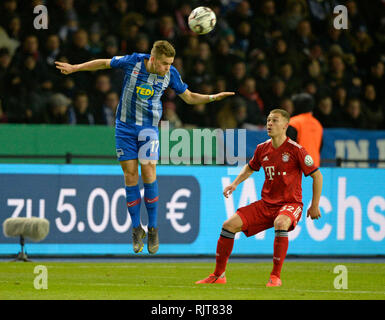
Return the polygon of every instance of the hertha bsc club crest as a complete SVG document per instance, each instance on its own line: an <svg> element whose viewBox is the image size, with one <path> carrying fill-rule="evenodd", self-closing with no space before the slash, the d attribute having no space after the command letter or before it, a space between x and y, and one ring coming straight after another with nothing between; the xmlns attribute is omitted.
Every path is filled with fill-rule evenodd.
<svg viewBox="0 0 385 320"><path fill-rule="evenodd" d="M282 154L282 161L284 162L288 162L289 160L290 154L285 152Z"/></svg>

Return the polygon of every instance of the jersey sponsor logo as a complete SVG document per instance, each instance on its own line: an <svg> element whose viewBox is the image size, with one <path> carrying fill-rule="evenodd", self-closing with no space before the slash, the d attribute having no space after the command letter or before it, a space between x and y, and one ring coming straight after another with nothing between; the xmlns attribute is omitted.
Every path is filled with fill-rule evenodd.
<svg viewBox="0 0 385 320"><path fill-rule="evenodd" d="M136 87L136 92L138 96L139 97L144 100L147 100L153 96L154 92L154 90L152 86L146 83Z"/></svg>
<svg viewBox="0 0 385 320"><path fill-rule="evenodd" d="M290 157L290 154L286 152L285 151L282 155L282 161L284 162L288 162Z"/></svg>
<svg viewBox="0 0 385 320"><path fill-rule="evenodd" d="M310 155L306 155L304 159L304 161L305 165L311 167L314 163L314 162L311 156Z"/></svg>

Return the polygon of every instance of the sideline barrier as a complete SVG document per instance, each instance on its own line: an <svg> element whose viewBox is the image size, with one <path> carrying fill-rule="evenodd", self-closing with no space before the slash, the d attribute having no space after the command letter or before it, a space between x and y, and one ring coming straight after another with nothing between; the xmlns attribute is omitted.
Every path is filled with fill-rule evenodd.
<svg viewBox="0 0 385 320"><path fill-rule="evenodd" d="M131 233L131 221L126 211L125 194L120 166L84 165L16 165L0 165L0 224L10 217L44 217L50 221L50 233L43 242L26 246L27 254L50 255L119 255L132 254ZM290 241L288 254L325 255L385 255L385 169L344 168L322 168L324 187L320 204L322 216L320 220L313 221L306 218L306 209L310 204L312 192L312 178L303 178L304 211L296 229L288 234ZM231 198L227 200L222 195L223 188L233 180L240 169L235 167L201 166L159 166L157 170L160 194L159 210L160 244L159 254L170 255L214 255L218 238L223 221L239 207L259 199L264 177L263 171L255 173L236 190ZM237 236L233 253L245 255L271 254L274 235L273 228L247 239L241 232ZM0 255L13 254L18 247L14 240L0 235ZM147 224L146 212L142 201L142 223Z"/></svg>
<svg viewBox="0 0 385 320"><path fill-rule="evenodd" d="M66 163L83 164L117 164L115 149L114 127L79 125L75 126L57 125L37 125L5 124L0 126L0 163L53 163L62 164ZM224 132L218 129L170 129L162 123L160 134L161 163L166 165L171 164L224 164L235 165L237 158L232 155L239 155L240 162L250 159L253 155L256 145L268 139L267 135L265 130L235 130L229 129ZM385 168L385 131L349 129L324 129L323 146L321 154L322 166L363 167L372 167ZM182 162L169 161L170 156L177 158ZM177 156L186 149L188 151L186 156ZM221 157L225 158L226 162L220 161Z"/></svg>

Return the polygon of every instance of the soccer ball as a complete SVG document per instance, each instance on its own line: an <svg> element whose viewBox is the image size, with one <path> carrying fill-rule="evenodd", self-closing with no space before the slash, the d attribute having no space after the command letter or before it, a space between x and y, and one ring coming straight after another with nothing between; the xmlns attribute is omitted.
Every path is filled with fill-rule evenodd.
<svg viewBox="0 0 385 320"><path fill-rule="evenodd" d="M202 6L194 9L190 14L188 18L188 23L191 30L196 33L200 35L206 34L213 30L215 26L216 22L216 15L210 8Z"/></svg>

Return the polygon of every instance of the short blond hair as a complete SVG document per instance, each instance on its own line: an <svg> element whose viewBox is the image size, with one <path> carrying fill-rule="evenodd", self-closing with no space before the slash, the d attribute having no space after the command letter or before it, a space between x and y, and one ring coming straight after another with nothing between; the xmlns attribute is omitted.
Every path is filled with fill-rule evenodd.
<svg viewBox="0 0 385 320"><path fill-rule="evenodd" d="M167 41L163 40L159 40L159 41L154 42L153 47L151 51L151 55L155 57L159 57L164 54L167 57L175 57L176 53L176 52L173 46Z"/></svg>
<svg viewBox="0 0 385 320"><path fill-rule="evenodd" d="M288 123L290 120L290 115L286 110L282 109L274 109L269 112L271 113L278 113L282 115L287 121Z"/></svg>

